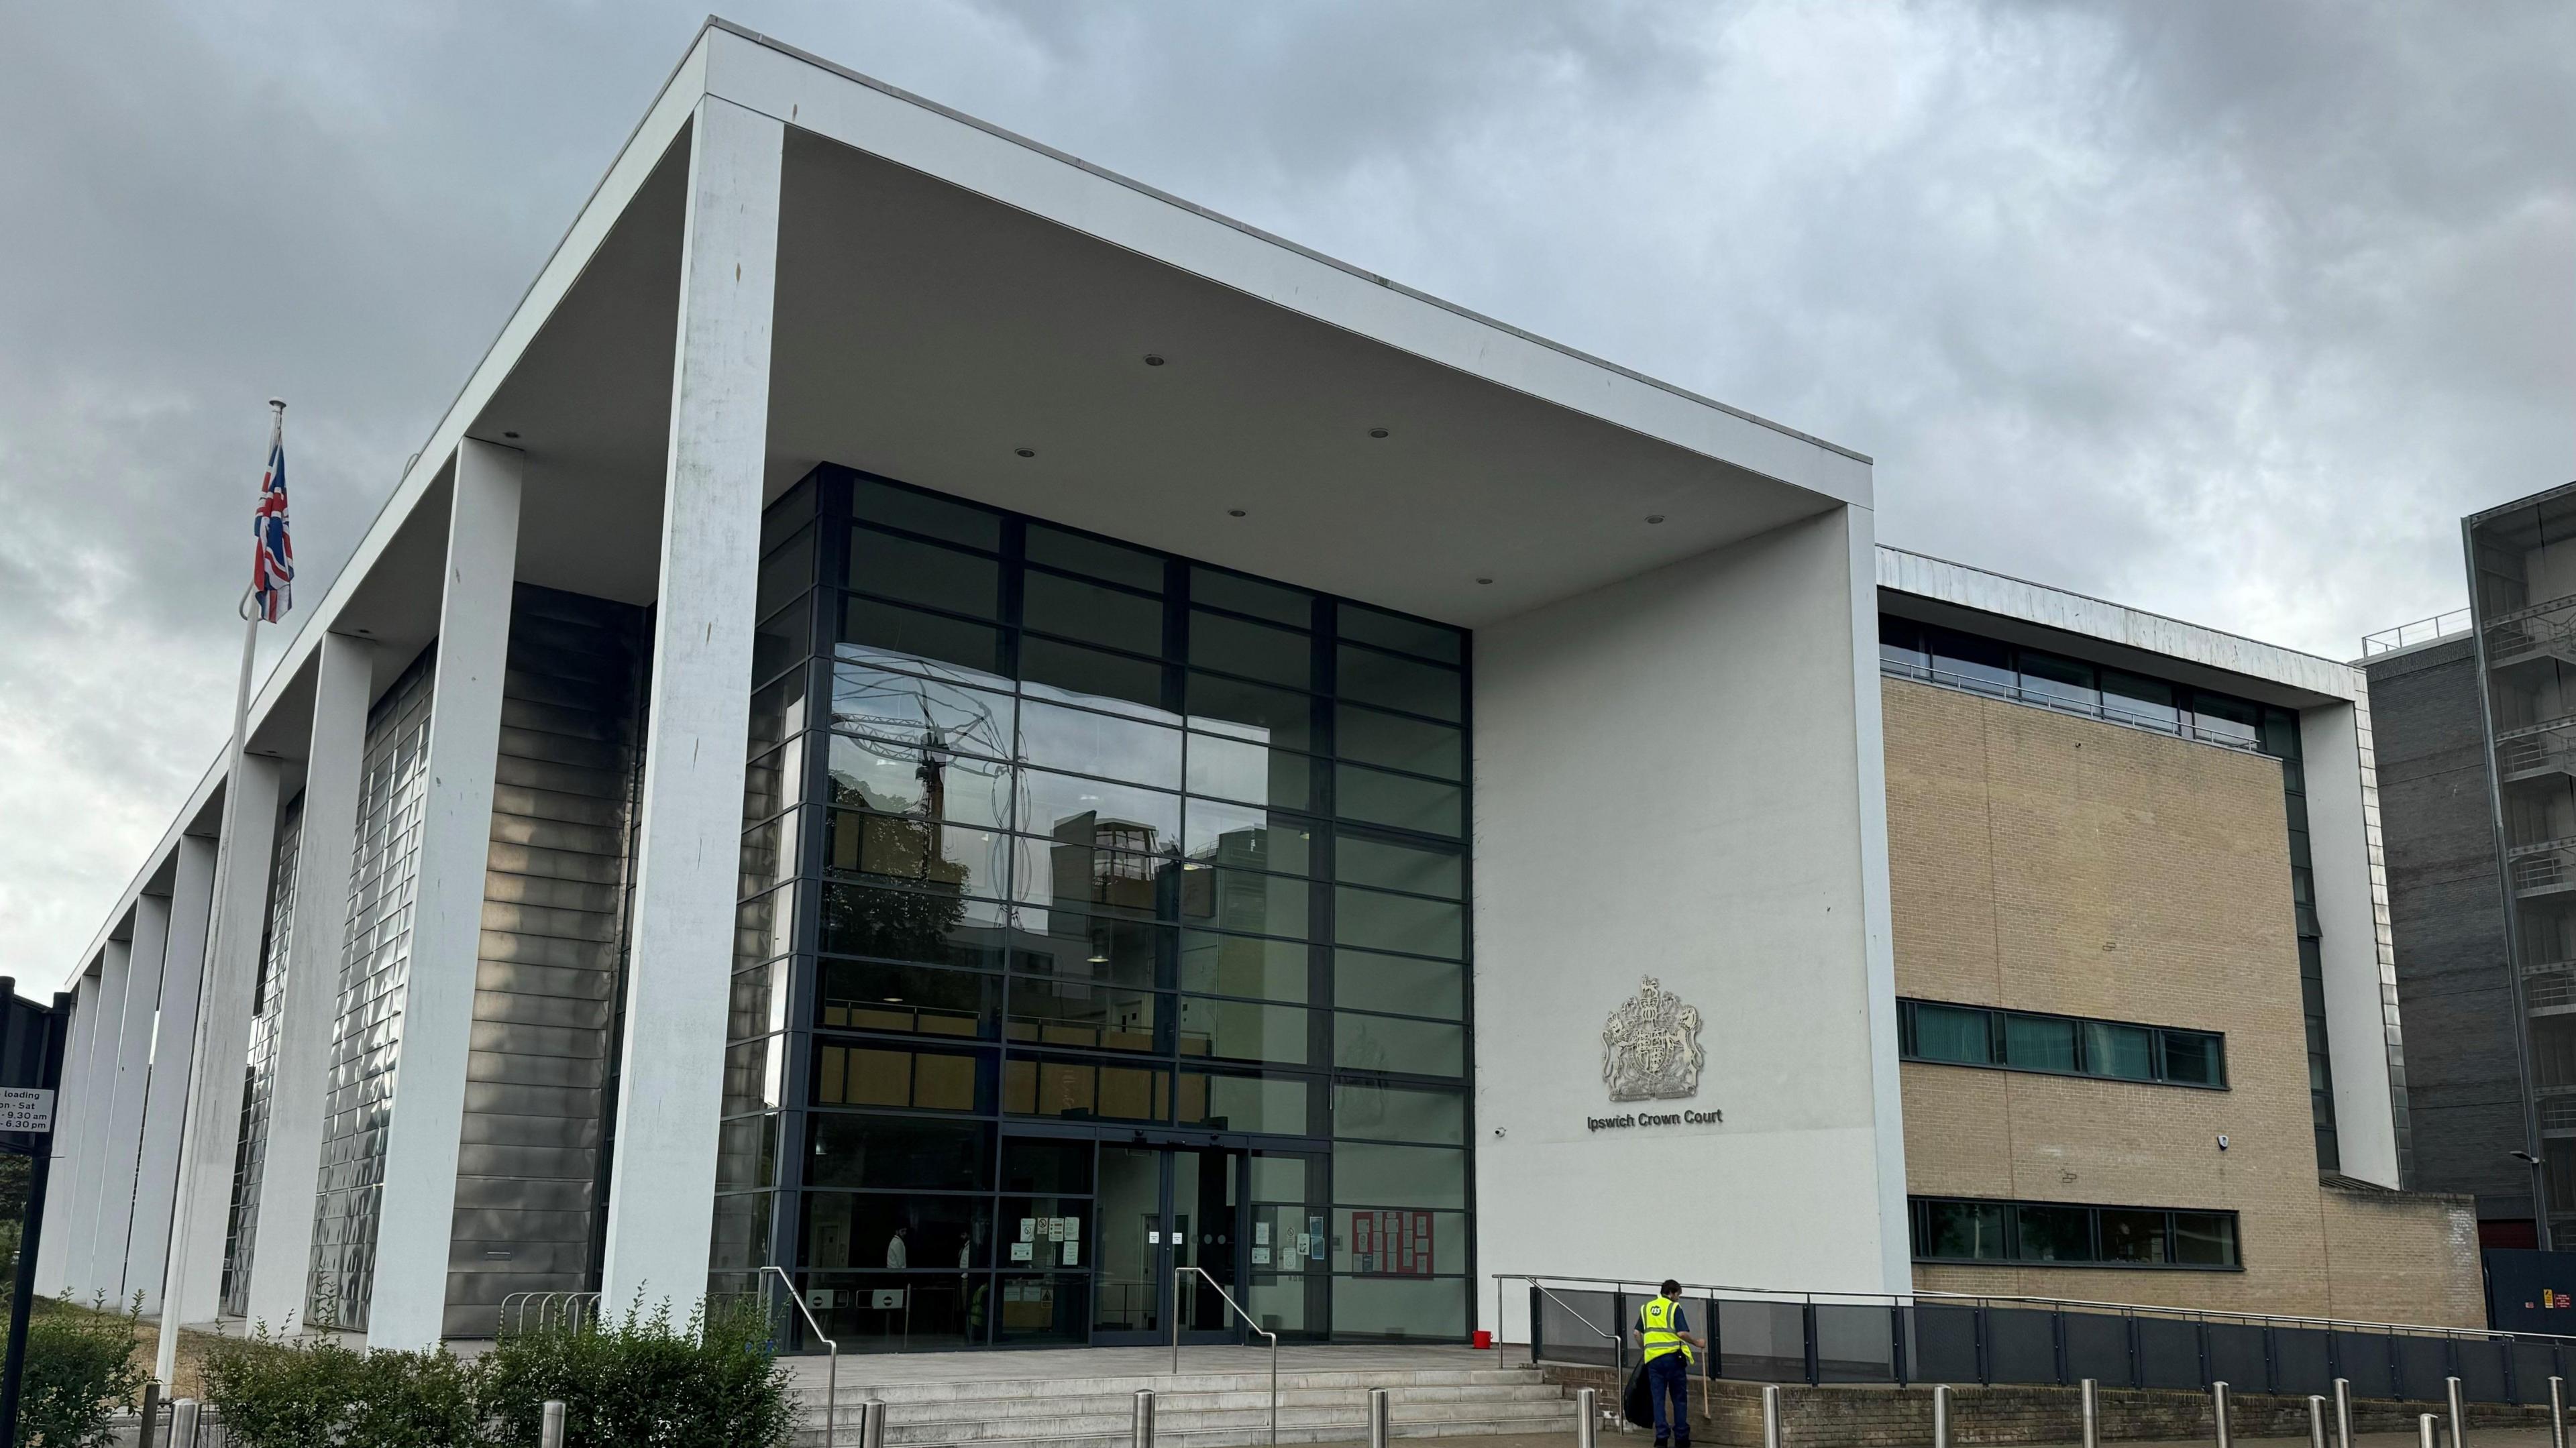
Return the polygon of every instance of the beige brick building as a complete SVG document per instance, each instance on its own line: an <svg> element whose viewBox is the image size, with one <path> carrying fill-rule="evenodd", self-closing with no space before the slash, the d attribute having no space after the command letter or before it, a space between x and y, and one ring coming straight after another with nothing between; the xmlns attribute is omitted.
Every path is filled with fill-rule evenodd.
<svg viewBox="0 0 2576 1448"><path fill-rule="evenodd" d="M2334 864L2333 710L2256 673L2231 676L2181 652L2159 659L2129 642L2033 625L2027 607L1983 615L1905 588L1882 560L1883 689L1894 962L1906 1057L1901 1072L1917 1287L2368 1320L2473 1325L2484 1323L2474 1213L2468 1200L2403 1192L2402 1134L2388 1130L2394 1161L2374 1162L2373 1092L2402 1123L2402 1065L2337 1039L2329 964L2377 955L2368 915L2334 918L2335 892L2318 879ZM2352 1034L2399 1036L2392 990L2382 1016Z"/></svg>

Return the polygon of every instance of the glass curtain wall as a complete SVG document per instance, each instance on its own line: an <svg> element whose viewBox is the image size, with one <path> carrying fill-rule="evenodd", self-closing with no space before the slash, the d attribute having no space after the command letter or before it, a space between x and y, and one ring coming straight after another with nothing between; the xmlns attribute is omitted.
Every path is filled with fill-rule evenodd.
<svg viewBox="0 0 2576 1448"><path fill-rule="evenodd" d="M249 1041L221 1293L222 1313L235 1317L247 1314L249 1277L253 1255L279 1024L295 905L303 796L301 791L287 806L279 822L268 887L268 903L253 995L253 1016Z"/></svg>
<svg viewBox="0 0 2576 1448"><path fill-rule="evenodd" d="M1102 1267L1102 1222L1195 1222L1192 1246L1264 1320L1305 1336L1463 1338L1470 1290L1467 643L1464 633L827 466L774 505L766 519L725 1129L720 1150L715 1290L745 1291L762 1262L784 1265L842 1343L884 1349L1066 1341L1161 1320L1133 1304L1135 1265Z"/></svg>
<svg viewBox="0 0 2576 1448"><path fill-rule="evenodd" d="M386 1127L393 1107L421 825L428 784L425 766L435 668L434 647L421 654L371 710L364 744L357 826L324 1124L305 1325L363 1331L368 1323L382 1186Z"/></svg>

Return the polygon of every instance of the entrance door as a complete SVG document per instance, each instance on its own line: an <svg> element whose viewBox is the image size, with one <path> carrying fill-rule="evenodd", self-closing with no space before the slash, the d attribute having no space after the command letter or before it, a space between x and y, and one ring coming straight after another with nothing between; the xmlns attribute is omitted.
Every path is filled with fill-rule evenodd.
<svg viewBox="0 0 2576 1448"><path fill-rule="evenodd" d="M1150 1345L1171 1343L1175 1272L1182 1268L1200 1268L1240 1301L1243 1295L1241 1239L1244 1197L1241 1182L1244 1154L1239 1150L1211 1147L1103 1145L1099 1148L1097 1213L1098 1261L1092 1341L1097 1345ZM1209 1282L1193 1273L1181 1285L1179 1323L1183 1342L1233 1341L1240 1331Z"/></svg>

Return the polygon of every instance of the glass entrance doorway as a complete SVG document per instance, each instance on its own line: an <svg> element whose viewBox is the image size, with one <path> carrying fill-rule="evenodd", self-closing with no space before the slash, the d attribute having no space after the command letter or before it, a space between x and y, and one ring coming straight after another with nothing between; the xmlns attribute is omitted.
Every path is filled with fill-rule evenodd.
<svg viewBox="0 0 2576 1448"><path fill-rule="evenodd" d="M1100 1253L1092 1342L1108 1346L1171 1343L1175 1273L1195 1267L1181 1285L1178 1325L1183 1342L1233 1341L1240 1331L1209 1278L1240 1300L1243 1296L1244 1151L1228 1147L1102 1144L1099 1150L1097 1212Z"/></svg>

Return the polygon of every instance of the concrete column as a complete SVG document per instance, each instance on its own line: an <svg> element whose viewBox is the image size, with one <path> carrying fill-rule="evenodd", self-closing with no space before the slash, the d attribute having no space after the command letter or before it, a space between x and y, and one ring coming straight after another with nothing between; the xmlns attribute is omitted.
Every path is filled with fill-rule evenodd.
<svg viewBox="0 0 2576 1448"><path fill-rule="evenodd" d="M109 1137L113 1104L122 1053L131 956L130 941L109 940L103 948L95 1002L96 1015L84 1077L81 1131L68 1262L73 1294L83 1302L121 1287L122 1252L112 1261L102 1256L100 1222L115 1206L109 1196L110 1163L114 1153Z"/></svg>
<svg viewBox="0 0 2576 1448"><path fill-rule="evenodd" d="M629 983L605 1249L604 1298L613 1304L670 1302L683 1311L706 1290L741 823L759 529L766 450L783 130L780 122L708 96L693 123L649 716L643 776Z"/></svg>
<svg viewBox="0 0 2576 1448"><path fill-rule="evenodd" d="M127 1264L128 1290L143 1293L143 1312L152 1316L160 1312L170 1237L172 1205L189 1082L216 853L211 839L183 835L177 845L150 1075L141 1128L135 1204Z"/></svg>
<svg viewBox="0 0 2576 1448"><path fill-rule="evenodd" d="M368 1336L370 1347L417 1350L440 1340L471 1035L519 521L522 454L468 438L457 452L428 747L427 774L401 1031L398 1079L387 1136Z"/></svg>
<svg viewBox="0 0 2576 1448"><path fill-rule="evenodd" d="M146 895L139 897L133 918L120 1038L102 1139L103 1173L99 1196L100 1208L92 1250L94 1286L121 1304L135 1289L127 1274L141 1129L150 1074L154 1032L169 919L168 897Z"/></svg>
<svg viewBox="0 0 2576 1448"><path fill-rule="evenodd" d="M368 712L372 699L376 647L365 639L326 633L319 654L297 859L296 906L287 948L283 999L280 1003L248 1300L249 1318L281 1326L302 1320L309 1272L329 1067L346 933Z"/></svg>
<svg viewBox="0 0 2576 1448"><path fill-rule="evenodd" d="M90 1084L92 1050L99 1014L99 976L95 972L82 976L73 990L73 1015L66 1028L65 1060L58 1097L56 1129L52 1137L51 1181L39 1249L38 1291L47 1297L82 1287L78 1276L86 1256L86 1240L73 1225L88 1220L77 1212L81 1164L91 1144L86 1118L93 1095Z"/></svg>
<svg viewBox="0 0 2576 1448"><path fill-rule="evenodd" d="M198 997L199 1021L179 1157L170 1260L165 1276L164 1326L209 1324L218 1318L225 1235L238 1146L246 1057L279 810L279 769L275 759L248 755L235 759L227 786L241 792L226 810L236 837L220 852L212 911L212 935Z"/></svg>

